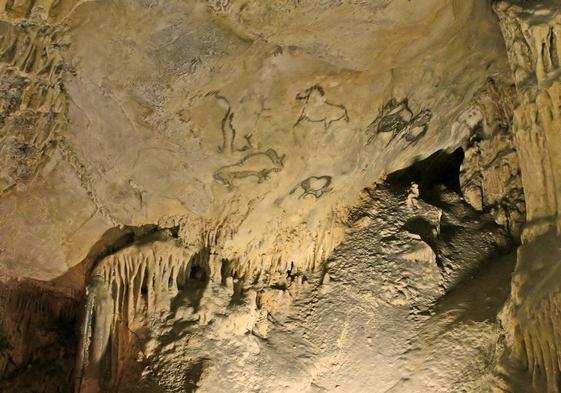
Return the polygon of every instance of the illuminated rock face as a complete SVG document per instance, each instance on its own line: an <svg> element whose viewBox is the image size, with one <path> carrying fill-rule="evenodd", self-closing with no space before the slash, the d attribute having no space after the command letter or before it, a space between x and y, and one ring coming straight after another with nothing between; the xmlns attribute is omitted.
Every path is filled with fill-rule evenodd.
<svg viewBox="0 0 561 393"><path fill-rule="evenodd" d="M61 1L56 3L18 2L4 4L3 77L7 82L2 147L4 162L2 211L0 265L11 275L52 280L80 262L105 231L115 226L156 224L162 227L189 226L189 235L248 273L260 268L284 270L293 263L302 270L316 268L342 239L345 214L358 201L361 190L392 172L441 149L453 150L465 143L476 123L461 116L486 78L507 70L501 35L490 8L477 2L423 0L412 9L408 1L340 2L203 2L124 1L112 4ZM22 116L32 117L24 124Z"/></svg>
<svg viewBox="0 0 561 393"><path fill-rule="evenodd" d="M558 28L559 14L558 4L552 1L550 6L539 4L521 6L503 2L496 6L508 51L509 59L517 87L517 106L514 113L513 129L522 169L522 179L526 193L529 226L527 237L531 238L546 232L551 224L558 220L561 203L560 178L560 141L558 131L560 119L559 108L559 61L561 54L558 37L561 33ZM557 231L561 228L558 224Z"/></svg>
<svg viewBox="0 0 561 393"><path fill-rule="evenodd" d="M507 390L520 383L518 374L530 374L532 383L528 390L536 391L559 392L561 388L559 376L561 356L559 350L559 274L561 234L559 180L561 175L560 156L561 139L559 133L560 118L559 105L561 81L559 71L561 54L559 22L561 18L559 1L542 3L519 3L498 2L496 10L507 46L507 50L516 85L517 101L513 121L513 131L519 159L526 201L528 223L522 234L523 245L518 249L518 261L513 277L510 300L507 304L501 318L505 327L510 350L504 357L498 368L502 378L502 387Z"/></svg>
<svg viewBox="0 0 561 393"><path fill-rule="evenodd" d="M0 310L5 316L0 322L0 391L97 392L407 392L558 391L557 275L561 171L558 26L561 4L552 0L542 3L421 0L323 1L202 1L121 0L112 2L0 0ZM515 270L512 251L521 243Z"/></svg>

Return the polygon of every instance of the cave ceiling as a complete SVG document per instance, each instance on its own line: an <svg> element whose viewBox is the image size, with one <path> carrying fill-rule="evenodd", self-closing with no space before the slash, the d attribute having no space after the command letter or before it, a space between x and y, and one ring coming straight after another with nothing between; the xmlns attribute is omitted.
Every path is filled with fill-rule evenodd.
<svg viewBox="0 0 561 393"><path fill-rule="evenodd" d="M210 243L223 258L240 261L240 269L255 269L264 264L299 262L304 267L316 264L340 241L340 218L359 200L361 190L392 172L442 149L453 149L464 143L478 114L460 116L487 78L507 67L502 37L487 4L477 1L381 1L230 1L8 2L4 7L2 54L3 82L8 88L2 116L7 131L2 141L2 176L0 262L6 274L51 280L83 260L94 243L110 228L154 224L170 228L182 221L192 242Z"/></svg>
<svg viewBox="0 0 561 393"><path fill-rule="evenodd" d="M561 393L561 0L0 0L0 393L86 393L322 393Z"/></svg>

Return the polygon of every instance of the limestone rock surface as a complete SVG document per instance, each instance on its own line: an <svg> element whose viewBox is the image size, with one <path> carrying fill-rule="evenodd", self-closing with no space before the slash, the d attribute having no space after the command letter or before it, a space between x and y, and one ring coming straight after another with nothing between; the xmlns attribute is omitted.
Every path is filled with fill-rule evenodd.
<svg viewBox="0 0 561 393"><path fill-rule="evenodd" d="M561 277L561 2L557 0L269 0L0 0L0 392L140 393L144 392L445 393L557 393L561 391L560 283Z"/></svg>
<svg viewBox="0 0 561 393"><path fill-rule="evenodd" d="M169 227L188 221L195 239L249 272L262 268L284 269L293 262L303 269L316 266L341 240L341 218L356 202L361 190L390 172L441 149L452 149L465 142L471 126L459 113L488 76L505 68L502 39L489 7L479 2L422 0L412 7L408 1L246 2L163 1L77 2L63 1L51 4L24 2L3 7L5 30L21 29L17 23L33 25L11 41L29 43L17 52L18 60L6 59L5 67L43 76L45 64L59 73L49 77L50 91L36 95L43 100L28 109L22 89L14 85L4 121L2 149L9 166L35 173L34 177L6 173L6 188L17 182L0 200L2 233L12 233L7 228L31 228L20 221L26 216L38 217L35 233L2 235L0 262L10 274L50 280L80 262L105 230L116 226L156 224ZM49 136L25 136L24 128L8 131L21 112L51 113L52 122L32 130L62 124ZM384 114L389 102L402 102L402 112ZM5 53L15 52L7 39ZM45 195L55 184L61 190ZM31 147L14 145L20 139ZM8 84L18 80L5 74ZM44 29L41 34L26 31Z"/></svg>

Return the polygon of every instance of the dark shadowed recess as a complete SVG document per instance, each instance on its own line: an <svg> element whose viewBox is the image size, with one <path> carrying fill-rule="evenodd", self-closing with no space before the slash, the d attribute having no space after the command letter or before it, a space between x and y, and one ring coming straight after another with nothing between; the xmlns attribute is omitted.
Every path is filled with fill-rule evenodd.
<svg viewBox="0 0 561 393"><path fill-rule="evenodd" d="M496 224L492 216L484 212L477 211L463 199L460 183L460 170L464 157L464 152L461 147L452 152L441 150L422 160L417 161L408 167L388 175L386 182L396 194L410 193L412 183L419 185L419 197L425 202L441 209L442 215L440 219L438 232L434 233L434 224L421 216L412 218L406 222L403 229L420 236L434 251L437 257L436 262L441 270L444 281L443 288L448 291L475 274L490 263L494 263L500 256L511 253L516 245L512 237L505 228Z"/></svg>
<svg viewBox="0 0 561 393"><path fill-rule="evenodd" d="M461 147L450 153L444 150L438 151L425 159L417 161L408 167L390 174L386 179L387 183L396 188L401 189L407 187L413 182L419 185L421 199L432 199L433 194L436 186L445 186L448 190L461 194L460 181L460 168L464 158L464 152Z"/></svg>
<svg viewBox="0 0 561 393"><path fill-rule="evenodd" d="M68 393L72 391L73 377L80 326L82 322L85 300L85 288L89 276L95 267L103 258L131 245L148 243L160 237L177 237L177 228L161 228L156 225L146 225L137 227L128 226L111 228L92 246L86 258L61 276L49 281L41 281L29 279L14 279L0 283L0 393L21 393L25 392L58 393Z"/></svg>

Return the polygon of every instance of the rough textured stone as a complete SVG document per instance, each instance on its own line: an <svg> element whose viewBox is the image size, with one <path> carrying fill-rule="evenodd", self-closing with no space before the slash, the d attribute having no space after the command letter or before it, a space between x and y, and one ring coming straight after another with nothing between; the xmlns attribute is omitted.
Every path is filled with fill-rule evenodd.
<svg viewBox="0 0 561 393"><path fill-rule="evenodd" d="M518 158L510 124L513 114L515 94L513 87L490 80L480 93L475 103L484 117L479 129L473 135L465 152L460 178L462 191L468 203L479 211L490 211L498 224L506 227L514 237L519 238L525 219L525 203Z"/></svg>
<svg viewBox="0 0 561 393"><path fill-rule="evenodd" d="M559 251L561 191L560 34L561 4L558 0L533 1L423 0L120 0L108 2L85 0L0 0L0 392L269 392L499 392L520 393L559 392Z"/></svg>
<svg viewBox="0 0 561 393"><path fill-rule="evenodd" d="M547 231L548 226L559 221L561 164L559 153L561 141L558 134L560 118L559 109L560 86L559 77L559 59L561 55L558 39L559 4L555 1L541 3L524 4L500 2L496 7L507 46L507 50L517 89L517 106L514 112L513 130L522 172L522 179L526 192L527 218L530 225L526 236L530 239Z"/></svg>
<svg viewBox="0 0 561 393"><path fill-rule="evenodd" d="M86 243L93 244L109 226L197 222L210 246L223 257L238 262L241 270L276 264L281 269L293 262L303 269L317 265L341 239L340 213L353 206L361 189L417 158L463 143L468 132L455 117L489 74L504 68L500 35L489 8L478 2L443 2L424 0L411 11L406 1L344 2L248 2L191 2L125 1L117 3L82 2L71 6L64 1L54 7L69 13L64 19L51 17L43 20L49 7L36 3L25 4L37 22L63 31L65 65L63 82L65 125L53 144L81 182L77 193L86 193L94 206L98 223ZM395 125L405 134L386 140L385 134L373 139L368 126L391 99L406 103L413 116L409 125ZM486 50L471 50L463 44L475 38ZM52 261L60 265L73 266L82 260L78 258ZM372 39L355 40L353 31ZM69 224L66 231L74 230L82 222ZM56 215L56 210L46 206L46 214ZM12 11L7 11L6 20L12 20Z"/></svg>

